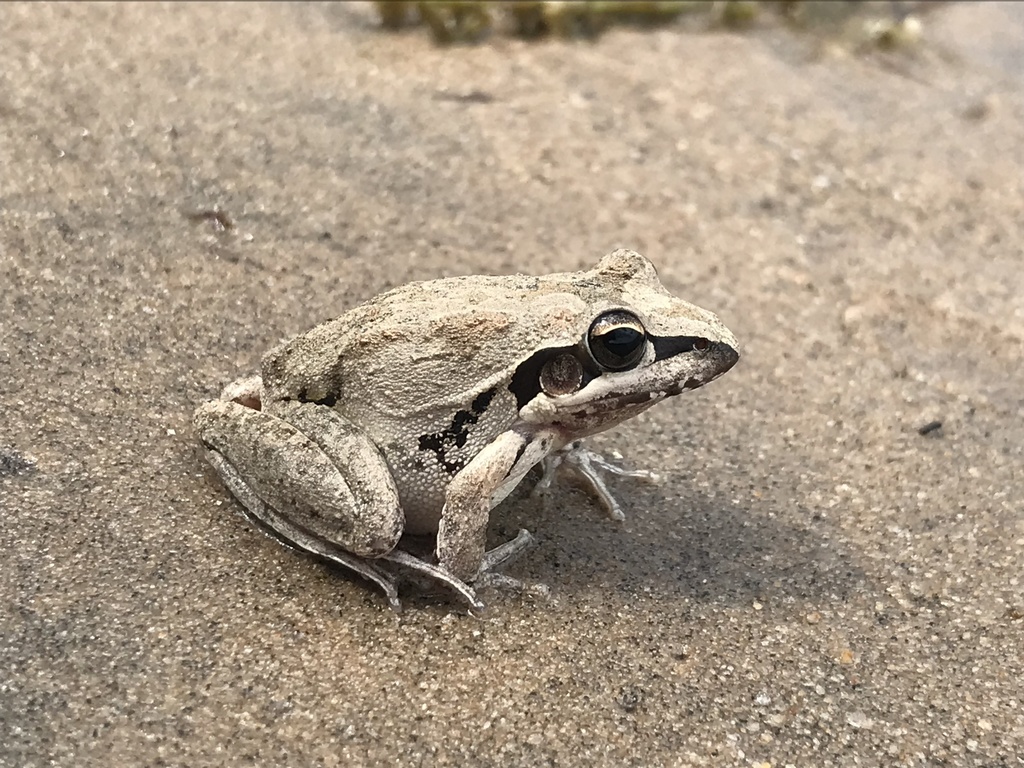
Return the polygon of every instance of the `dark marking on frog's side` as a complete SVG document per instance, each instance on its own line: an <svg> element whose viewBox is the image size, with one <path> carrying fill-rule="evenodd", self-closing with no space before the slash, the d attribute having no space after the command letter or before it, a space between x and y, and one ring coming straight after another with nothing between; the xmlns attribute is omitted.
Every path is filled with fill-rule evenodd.
<svg viewBox="0 0 1024 768"><path fill-rule="evenodd" d="M470 426L476 423L485 412L496 394L496 389L490 389L477 396L471 404L470 410L459 410L453 416L450 426L440 432L419 436L419 449L433 452L439 464L450 474L455 474L465 466L465 460L460 458L449 460L447 453L454 449L463 448L468 440Z"/></svg>
<svg viewBox="0 0 1024 768"><path fill-rule="evenodd" d="M299 402L307 403L311 403L328 407L332 407L337 403L338 397L335 393L330 393L318 399L312 399L309 395L307 390L304 388L298 392L297 398Z"/></svg>
<svg viewBox="0 0 1024 768"><path fill-rule="evenodd" d="M454 475L465 467L465 460L460 458L453 460L448 460L446 453L451 446L445 442L446 433L442 432L429 435L420 436L419 441L419 446L420 450L425 450L434 452L439 464L448 474Z"/></svg>

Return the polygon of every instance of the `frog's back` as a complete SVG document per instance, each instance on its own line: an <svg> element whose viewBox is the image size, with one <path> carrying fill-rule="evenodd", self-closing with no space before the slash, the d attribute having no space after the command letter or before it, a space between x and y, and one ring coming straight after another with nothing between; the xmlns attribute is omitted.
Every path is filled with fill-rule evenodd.
<svg viewBox="0 0 1024 768"><path fill-rule="evenodd" d="M594 315L602 308L625 303L647 303L669 297L650 262L638 254L622 250L606 256L592 270L536 276L465 276L408 284L386 292L271 351L263 360L265 396L337 403L356 408L369 405L383 413L407 417L410 408L430 410L463 402L509 379L516 367L540 349L575 344L584 336ZM642 302L628 300L638 291L645 293Z"/></svg>
<svg viewBox="0 0 1024 768"><path fill-rule="evenodd" d="M262 362L267 397L370 405L383 412L408 415L409 408L431 408L461 401L499 383L540 345L555 339L569 345L578 339L586 310L584 302L547 278L513 276L509 277L457 277L402 286L377 297L271 351Z"/></svg>

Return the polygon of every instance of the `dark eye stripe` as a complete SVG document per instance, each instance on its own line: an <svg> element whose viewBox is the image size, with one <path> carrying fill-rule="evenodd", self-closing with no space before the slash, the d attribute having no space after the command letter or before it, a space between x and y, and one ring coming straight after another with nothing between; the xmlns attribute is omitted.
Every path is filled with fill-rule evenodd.
<svg viewBox="0 0 1024 768"><path fill-rule="evenodd" d="M706 347L708 343L706 339L699 337L680 336L666 337L649 336L655 351L655 360L658 361Z"/></svg>
<svg viewBox="0 0 1024 768"><path fill-rule="evenodd" d="M541 392L540 371L547 362L563 354L572 353L577 357L584 369L583 379L580 385L581 389L597 376L604 375L592 363L589 356L578 346L547 349L539 351L520 364L514 373L508 389L516 398L518 410L522 408ZM703 344L708 344L707 340L700 337L664 337L648 336L655 350L655 360L663 360L675 355L693 351Z"/></svg>

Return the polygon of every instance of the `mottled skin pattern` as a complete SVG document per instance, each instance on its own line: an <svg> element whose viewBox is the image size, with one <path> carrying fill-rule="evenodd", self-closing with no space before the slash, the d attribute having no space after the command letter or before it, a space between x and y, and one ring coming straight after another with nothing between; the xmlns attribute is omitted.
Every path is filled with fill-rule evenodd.
<svg viewBox="0 0 1024 768"><path fill-rule="evenodd" d="M277 532L296 525L314 542L368 560L390 554L402 533L438 533L437 565L456 579L471 581L480 574L488 512L541 460L586 435L602 431L687 388L699 387L729 369L737 361L736 340L714 314L669 295L650 261L631 251L619 250L605 257L591 270L542 276L469 276L409 284L383 294L269 352L263 359L261 377L247 380L195 413L198 431L230 488L240 497L258 497L250 511ZM623 370L608 370L589 349L603 343L594 320L622 309L639 324L639 335L623 331L635 354Z"/></svg>

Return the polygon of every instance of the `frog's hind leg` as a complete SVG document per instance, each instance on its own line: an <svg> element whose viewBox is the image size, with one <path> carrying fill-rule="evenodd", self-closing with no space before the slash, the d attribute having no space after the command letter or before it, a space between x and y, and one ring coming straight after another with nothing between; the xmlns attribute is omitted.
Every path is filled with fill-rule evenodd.
<svg viewBox="0 0 1024 768"><path fill-rule="evenodd" d="M535 544L535 539L526 529L521 529L515 539L498 546L484 554L479 573L474 581L475 586L502 588L517 592L530 591L538 591L518 580L497 572L497 570L519 556ZM398 548L380 558L404 568L431 581L442 583L460 595L474 610L481 611L485 606L476 596L474 588L456 577L443 567L423 560Z"/></svg>
<svg viewBox="0 0 1024 768"><path fill-rule="evenodd" d="M268 413L264 401L260 410L232 401L217 400L199 406L193 420L211 463L234 495L260 523L296 547L353 570L381 586L394 605L395 584L386 567L372 562L393 548L402 534L404 519L396 489L384 459L375 445L355 426L328 407L296 400L277 403L273 413Z"/></svg>
<svg viewBox="0 0 1024 768"><path fill-rule="evenodd" d="M485 605L477 598L473 588L440 566L430 563L402 550L395 549L380 559L396 564L418 575L423 576L432 581L439 582L445 585L457 593L469 604L472 609L479 611L483 609Z"/></svg>
<svg viewBox="0 0 1024 768"><path fill-rule="evenodd" d="M391 608L397 612L402 610L394 577L371 561L357 556L338 548L311 534L279 514L258 496L229 461L218 451L210 449L206 451L208 461L216 470L229 490L242 504L248 517L258 524L261 530L288 545L354 572L376 585L384 592Z"/></svg>

